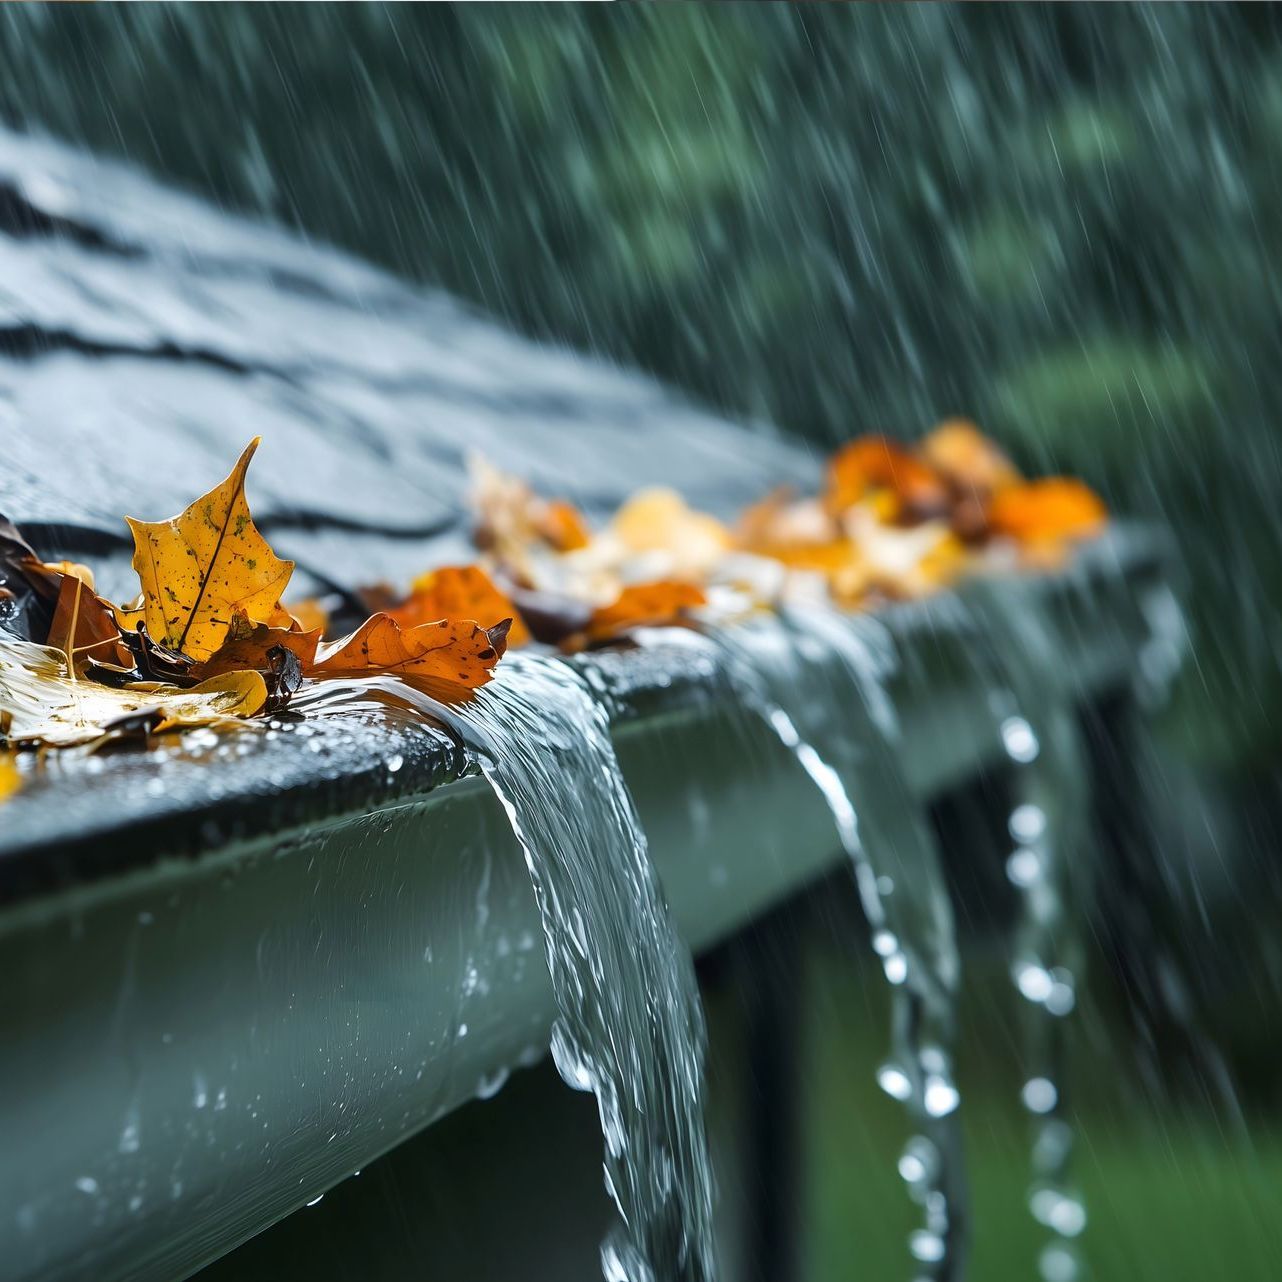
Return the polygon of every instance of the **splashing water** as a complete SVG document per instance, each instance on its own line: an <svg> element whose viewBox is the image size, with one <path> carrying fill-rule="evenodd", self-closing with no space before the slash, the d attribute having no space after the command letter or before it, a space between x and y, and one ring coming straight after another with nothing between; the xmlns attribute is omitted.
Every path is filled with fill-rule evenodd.
<svg viewBox="0 0 1282 1282"><path fill-rule="evenodd" d="M729 676L740 696L791 752L823 795L851 864L876 951L893 992L893 1054L877 1073L882 1089L908 1107L918 1129L901 1156L898 1169L925 1218L908 1242L920 1278L949 1279L961 1277L965 1248L965 1184L957 1110L960 1100L952 1075L959 968L951 908L935 843L899 769L898 723L885 684L896 663L890 633L876 620L816 610L752 622L710 635L726 657Z"/></svg>
<svg viewBox="0 0 1282 1282"><path fill-rule="evenodd" d="M605 1141L605 1184L625 1224L602 1248L603 1271L609 1282L711 1282L715 1275L711 1234L712 1182L703 1111L704 1023L690 955L677 937L610 740L607 713L582 680L564 663L514 655L469 704L437 711L477 755L522 847L538 901L558 1011L551 1044L555 1064L569 1086L596 1094Z"/></svg>

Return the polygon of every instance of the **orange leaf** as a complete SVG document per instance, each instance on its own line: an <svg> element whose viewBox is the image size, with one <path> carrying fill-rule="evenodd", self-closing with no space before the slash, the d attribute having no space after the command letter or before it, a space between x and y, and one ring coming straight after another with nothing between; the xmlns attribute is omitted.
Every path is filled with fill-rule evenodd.
<svg viewBox="0 0 1282 1282"><path fill-rule="evenodd" d="M992 529L1024 543L1086 538L1099 532L1107 521L1107 511L1101 499L1085 484L1073 478L1054 477L1009 487L995 494L989 506L988 515Z"/></svg>
<svg viewBox="0 0 1282 1282"><path fill-rule="evenodd" d="M133 668L135 661L123 641L112 605L94 593L81 577L64 571L54 609L54 614L46 644L63 652L74 667L81 667L90 660L126 668Z"/></svg>
<svg viewBox="0 0 1282 1282"><path fill-rule="evenodd" d="M530 643L530 634L513 602L478 565L441 568L423 575L413 582L411 594L402 604L386 610L387 614L405 629L444 618L474 620L488 628L504 618L512 620L506 643L517 648Z"/></svg>
<svg viewBox="0 0 1282 1282"><path fill-rule="evenodd" d="M587 546L591 540L591 532L584 518L575 506L564 500L551 500L544 503L542 511L538 515L538 529L543 538L558 552L567 552L577 550Z"/></svg>
<svg viewBox="0 0 1282 1282"><path fill-rule="evenodd" d="M375 614L347 637L320 645L313 662L304 669L305 674L318 677L339 676L366 676L389 673L409 679L445 701L461 699L489 680L494 667L505 650L509 619L485 630L473 621L444 619L405 629L387 614Z"/></svg>
<svg viewBox="0 0 1282 1282"><path fill-rule="evenodd" d="M140 577L144 595L143 614L151 638L198 661L211 657L225 639L234 611L239 610L255 622L286 626L290 621L278 602L293 569L293 562L278 559L252 521L244 493L247 469L260 440L257 436L246 448L228 478L173 519L149 523L126 517L135 540L134 566Z"/></svg>
<svg viewBox="0 0 1282 1282"><path fill-rule="evenodd" d="M683 622L686 609L706 604L706 597L699 588L689 583L670 580L659 580L625 587L614 602L593 612L586 634L588 642L598 642L611 639L635 627L660 626Z"/></svg>
<svg viewBox="0 0 1282 1282"><path fill-rule="evenodd" d="M307 598L286 607L291 619L294 632L318 632L323 634L329 622L329 613L316 598Z"/></svg>
<svg viewBox="0 0 1282 1282"><path fill-rule="evenodd" d="M267 652L278 646L293 652L304 670L314 661L320 642L320 629L307 632L255 623L238 610L233 616L226 639L212 656L192 669L191 675L200 681L226 672L249 670L262 672L271 670L272 665Z"/></svg>
<svg viewBox="0 0 1282 1282"><path fill-rule="evenodd" d="M928 465L895 442L883 436L865 436L852 441L835 454L829 464L826 503L831 512L841 512L879 491L888 491L897 501L897 514L909 520L920 520L943 513L948 509L948 492L942 481Z"/></svg>
<svg viewBox="0 0 1282 1282"><path fill-rule="evenodd" d="M919 443L918 450L924 461L957 490L985 495L1021 481L1020 474L1007 456L969 420L953 419L941 423Z"/></svg>

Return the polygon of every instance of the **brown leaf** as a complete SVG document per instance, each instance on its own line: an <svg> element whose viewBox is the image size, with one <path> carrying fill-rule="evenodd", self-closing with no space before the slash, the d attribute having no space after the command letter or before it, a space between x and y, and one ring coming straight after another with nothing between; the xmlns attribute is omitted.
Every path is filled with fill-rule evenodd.
<svg viewBox="0 0 1282 1282"><path fill-rule="evenodd" d="M456 701L469 697L472 690L487 682L505 650L509 619L486 630L471 620L442 619L405 629L387 614L376 614L345 638L321 645L311 665L304 668L304 674L316 677L343 676L367 676L388 673L409 679L445 701Z"/></svg>
<svg viewBox="0 0 1282 1282"><path fill-rule="evenodd" d="M67 655L79 671L90 663L107 664L127 669L134 667L134 659L121 634L112 605L94 593L82 578L65 573L61 583L46 644Z"/></svg>
<svg viewBox="0 0 1282 1282"><path fill-rule="evenodd" d="M239 610L255 622L287 626L289 618L278 602L293 569L293 562L278 559L253 523L244 494L246 472L260 438L255 438L246 448L228 478L173 519L149 523L126 517L135 541L134 565L143 587L145 620L150 634L163 645L201 661L213 655L225 639L234 611Z"/></svg>
<svg viewBox="0 0 1282 1282"><path fill-rule="evenodd" d="M33 641L43 640L48 634L64 572L43 562L14 525L6 518L0 515L0 618L6 621L10 629Z"/></svg>
<svg viewBox="0 0 1282 1282"><path fill-rule="evenodd" d="M880 492L888 493L895 501L892 517L908 521L920 521L944 514L949 508L949 493L943 482L927 464L895 442L883 436L866 436L854 440L835 454L829 464L826 503L830 511L839 513Z"/></svg>
<svg viewBox="0 0 1282 1282"><path fill-rule="evenodd" d="M444 618L472 620L484 627L491 626L506 617L513 621L507 638L508 646L519 647L530 643L530 634L513 602L478 565L441 567L414 580L411 594L402 604L384 611L403 628L412 628L426 622L434 622Z"/></svg>
<svg viewBox="0 0 1282 1282"><path fill-rule="evenodd" d="M612 604L594 610L586 630L586 640L592 644L612 639L634 628L686 623L686 610L706 603L706 597L701 589L687 582L668 580L657 581L626 586Z"/></svg>
<svg viewBox="0 0 1282 1282"><path fill-rule="evenodd" d="M1021 482L1020 474L1007 456L970 421L963 419L952 419L941 423L918 443L918 453L958 494L988 496L999 489Z"/></svg>
<svg viewBox="0 0 1282 1282"><path fill-rule="evenodd" d="M226 672L246 669L267 672L272 670L272 662L268 656L273 648L279 647L293 653L304 670L314 662L320 641L319 630L308 632L256 623L241 611L234 611L225 641L211 657L191 668L191 676L200 680Z"/></svg>

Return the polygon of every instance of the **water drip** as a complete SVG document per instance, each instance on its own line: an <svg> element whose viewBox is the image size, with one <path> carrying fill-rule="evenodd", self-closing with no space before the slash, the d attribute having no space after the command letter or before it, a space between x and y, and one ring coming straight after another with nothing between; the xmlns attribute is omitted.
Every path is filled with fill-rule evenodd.
<svg viewBox="0 0 1282 1282"><path fill-rule="evenodd" d="M964 1268L966 1191L957 1109L961 1099L952 1078L959 968L950 903L935 843L918 804L908 791L899 764L899 727L886 684L897 663L891 635L876 621L813 608L777 619L764 617L712 634L737 694L791 752L823 796L853 870L875 949L892 992L892 1054L877 1072L883 1090L906 1105L917 1129L898 1165L913 1200L922 1207L924 1224L909 1239L918 1278L959 1279Z"/></svg>

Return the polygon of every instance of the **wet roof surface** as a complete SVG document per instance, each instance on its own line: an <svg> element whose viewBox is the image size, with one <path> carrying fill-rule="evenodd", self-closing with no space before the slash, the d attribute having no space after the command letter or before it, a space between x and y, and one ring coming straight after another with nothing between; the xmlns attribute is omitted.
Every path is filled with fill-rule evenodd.
<svg viewBox="0 0 1282 1282"><path fill-rule="evenodd" d="M5 442L0 511L63 550L124 548L123 513L154 519L173 514L227 471L250 435L265 437L249 482L254 513L288 556L338 582L400 576L459 549L465 528L465 456L472 451L592 510L612 506L638 485L672 483L712 510L727 510L781 482L811 483L817 466L804 450L705 413L651 380L602 361L525 340L441 293L417 288L337 251L219 211L131 170L46 141L0 130L0 438Z"/></svg>

